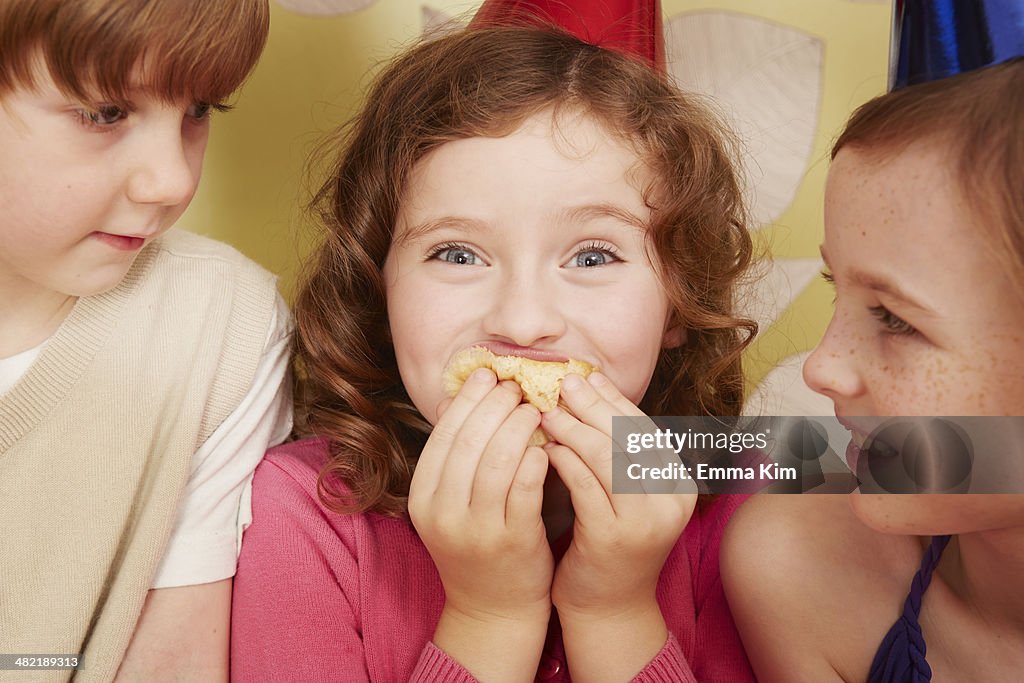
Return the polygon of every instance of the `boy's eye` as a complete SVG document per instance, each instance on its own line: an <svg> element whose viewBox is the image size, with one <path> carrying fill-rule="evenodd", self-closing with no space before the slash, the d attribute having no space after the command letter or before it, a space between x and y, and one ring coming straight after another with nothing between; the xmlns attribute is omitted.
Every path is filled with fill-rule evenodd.
<svg viewBox="0 0 1024 683"><path fill-rule="evenodd" d="M903 336L912 336L918 334L918 331L911 325L891 312L883 306L874 306L869 309L872 314L880 323L884 331L888 334Z"/></svg>
<svg viewBox="0 0 1024 683"><path fill-rule="evenodd" d="M127 111L123 108L119 106L110 104L98 105L94 110L82 110L80 113L83 119L86 123L101 127L114 125L119 121L127 117Z"/></svg>
<svg viewBox="0 0 1024 683"><path fill-rule="evenodd" d="M437 260L458 265L478 265L481 261L477 255L470 249L464 246L456 244L443 244L433 250L428 256L428 260Z"/></svg>
<svg viewBox="0 0 1024 683"><path fill-rule="evenodd" d="M208 118L215 106L205 102L198 102L191 105L187 111L187 115L192 118L198 120L203 120Z"/></svg>
<svg viewBox="0 0 1024 683"><path fill-rule="evenodd" d="M613 248L609 245L604 245L590 244L577 251L568 264L569 267L582 268L590 268L607 265L621 260L616 256Z"/></svg>

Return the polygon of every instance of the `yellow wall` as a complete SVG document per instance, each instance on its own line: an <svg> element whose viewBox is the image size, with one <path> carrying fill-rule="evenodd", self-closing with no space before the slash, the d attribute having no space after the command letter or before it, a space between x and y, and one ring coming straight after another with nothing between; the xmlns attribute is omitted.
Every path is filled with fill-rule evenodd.
<svg viewBox="0 0 1024 683"><path fill-rule="evenodd" d="M259 64L236 100L236 109L214 121L200 190L179 225L230 243L280 276L282 290L289 301L294 291L297 270L303 254L308 250L309 237L299 205L308 189L303 181L304 160L322 134L348 119L377 66L421 34L421 3L410 0L383 0L362 11L339 17L310 17L286 11L272 2L271 29L267 47ZM432 1L431 6L456 12L472 11L479 3Z"/></svg>
<svg viewBox="0 0 1024 683"><path fill-rule="evenodd" d="M381 0L367 9L336 17L306 17L273 6L271 34L262 60L237 100L237 110L215 121L202 186L181 225L231 243L281 276L281 289L289 299L293 293L298 266L309 240L298 204L305 195L302 164L319 135L348 118L377 65L421 34L423 2L415 0ZM821 237L822 198L829 145L854 107L885 90L890 15L889 2L865 0L662 0L665 16L710 9L743 13L791 26L824 42L823 83L818 131L806 176L792 203L775 224L759 233L776 256L787 258L815 258ZM779 321L758 340L748 357L749 378L755 382L780 358L811 348L823 331L830 312L830 292L817 281L801 294ZM450 14L471 13L478 2L431 0L427 5Z"/></svg>

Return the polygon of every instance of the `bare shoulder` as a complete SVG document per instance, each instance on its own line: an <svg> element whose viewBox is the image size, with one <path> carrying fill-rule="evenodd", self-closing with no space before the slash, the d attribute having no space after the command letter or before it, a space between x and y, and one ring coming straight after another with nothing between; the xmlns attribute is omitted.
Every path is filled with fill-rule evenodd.
<svg viewBox="0 0 1024 683"><path fill-rule="evenodd" d="M819 598L834 592L836 573L844 574L862 570L837 557L843 550L859 540L862 525L851 515L845 495L760 495L752 498L739 508L730 521L723 539L721 565L724 584L734 611L746 605L756 606L781 622L805 612L812 613ZM800 617L797 622L806 623L806 619Z"/></svg>
<svg viewBox="0 0 1024 683"><path fill-rule="evenodd" d="M865 677L872 654L900 608L901 583L894 581L894 566L901 565L899 543L867 528L852 514L847 495L762 495L751 498L733 516L723 540L721 569L725 591L749 656L761 680L848 680ZM878 631L878 640L863 635Z"/></svg>

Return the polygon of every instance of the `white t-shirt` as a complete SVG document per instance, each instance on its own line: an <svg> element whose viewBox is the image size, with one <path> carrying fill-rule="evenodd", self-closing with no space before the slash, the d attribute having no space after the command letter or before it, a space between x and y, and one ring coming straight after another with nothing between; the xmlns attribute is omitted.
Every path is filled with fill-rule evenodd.
<svg viewBox="0 0 1024 683"><path fill-rule="evenodd" d="M293 414L289 362L290 314L284 301L278 296L261 359L256 370L253 383L244 399L193 455L191 471L174 530L151 587L164 588L213 582L234 576L243 531L251 522L251 483L254 470L268 447L282 443L291 431ZM0 395L9 390L28 370L45 346L46 342L38 346L0 361Z"/></svg>
<svg viewBox="0 0 1024 683"><path fill-rule="evenodd" d="M28 370L40 354L46 345L46 341L31 349L7 358L0 358L0 396L7 392Z"/></svg>

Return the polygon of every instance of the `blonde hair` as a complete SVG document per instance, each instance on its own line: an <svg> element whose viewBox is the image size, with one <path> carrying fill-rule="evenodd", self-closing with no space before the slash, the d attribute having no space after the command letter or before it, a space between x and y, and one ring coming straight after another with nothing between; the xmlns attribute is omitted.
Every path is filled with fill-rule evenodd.
<svg viewBox="0 0 1024 683"><path fill-rule="evenodd" d="M910 86L876 98L861 106L853 115L832 149L832 159L846 146L879 162L893 159L913 144L939 145L949 153L962 197L978 220L979 233L992 244L994 257L1001 262L1019 291L1024 292L1024 169L1024 58L1016 58L1002 64L923 84Z"/></svg>

